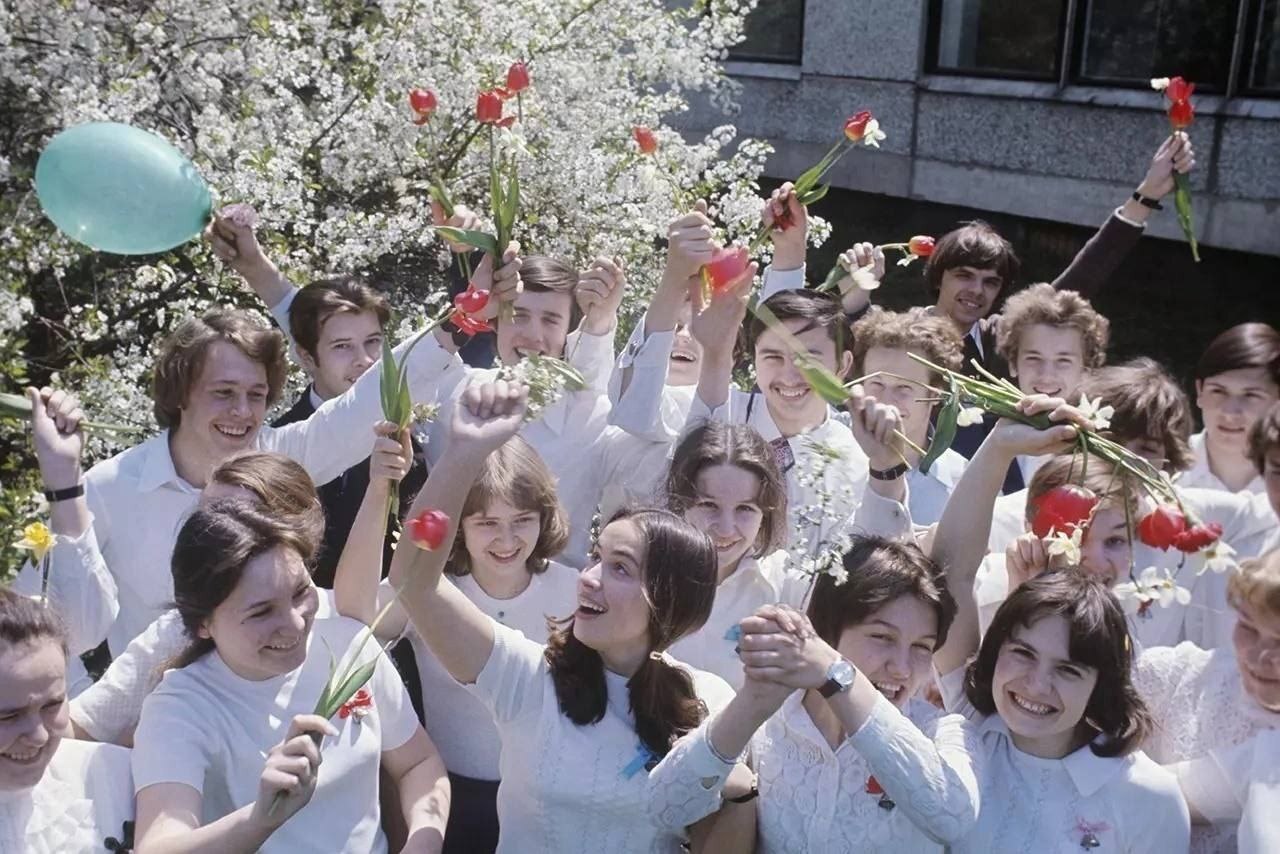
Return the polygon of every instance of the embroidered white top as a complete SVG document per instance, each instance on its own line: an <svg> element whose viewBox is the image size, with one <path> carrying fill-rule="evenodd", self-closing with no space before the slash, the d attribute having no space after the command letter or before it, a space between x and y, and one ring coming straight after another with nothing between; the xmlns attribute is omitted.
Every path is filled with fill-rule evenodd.
<svg viewBox="0 0 1280 854"><path fill-rule="evenodd" d="M500 736L489 710L473 692L452 678L410 624L407 633L414 651L422 688L425 725L450 772L481 780L499 780ZM485 593L472 575L446 577L490 618L538 643L545 643L548 635L547 618L568 616L575 609L579 572L570 567L553 562L541 573L532 575L529 586L520 594L510 599L496 599Z"/></svg>
<svg viewBox="0 0 1280 854"><path fill-rule="evenodd" d="M975 733L960 715L947 714L921 699L909 700L905 714L881 696L864 725L833 752L803 706L804 692L795 692L753 738L751 750L759 781L759 851L763 854L822 851L837 854L861 852L942 852L949 841L961 838L973 827L979 808L978 773L974 766ZM867 792L873 775L884 796Z"/></svg>
<svg viewBox="0 0 1280 854"><path fill-rule="evenodd" d="M1178 763L1173 766L1183 792L1192 808L1216 826L1236 827L1237 849L1241 854L1275 854L1280 848L1280 729L1265 729L1249 740L1230 747L1212 750L1200 758Z"/></svg>
<svg viewBox="0 0 1280 854"><path fill-rule="evenodd" d="M1265 710L1244 690L1232 649L1228 647L1204 651L1188 641L1176 646L1146 649L1135 663L1134 683L1156 720L1156 725L1144 744L1144 750L1156 761L1166 765L1198 758L1211 752L1243 743L1263 731L1280 729L1280 714ZM1214 825L1193 827L1192 850L1201 854L1234 851L1234 827Z"/></svg>
<svg viewBox="0 0 1280 854"><path fill-rule="evenodd" d="M810 576L786 570L786 552L776 551L757 560L748 556L743 558L735 572L718 585L710 617L702 627L673 644L668 651L672 657L695 668L713 673L721 678L736 690L740 690L744 677L741 661L735 651L740 634L738 623L764 605L782 602L802 609L810 587Z"/></svg>
<svg viewBox="0 0 1280 854"><path fill-rule="evenodd" d="M1060 759L1039 758L1018 749L999 715L984 717L973 708L962 691L963 667L938 680L948 708L965 715L980 734L981 806L975 828L963 839L953 843L950 850L956 854L989 854L993 852L1056 852L1072 854L1091 849L1157 854L1187 851L1190 828L1190 816L1175 777L1138 750L1124 757L1100 757L1087 745Z"/></svg>
<svg viewBox="0 0 1280 854"><path fill-rule="evenodd" d="M72 590L86 584L101 588L95 592L80 590L74 601L62 600L66 622L81 626L78 643L96 646L104 637L83 628L99 623L102 606L76 607L101 597L118 600L118 614L106 635L113 653L120 651L168 608L173 598L170 560L177 531L199 498L200 491L178 476L169 448L168 430L92 467L85 476L86 495L95 535L59 557L58 569ZM277 428L261 426L254 447L259 450L279 452L301 463L316 484L324 484L368 456L372 441L372 425L381 419L379 371L371 368L342 396L327 401L307 420ZM408 377L415 399L429 399L450 362L440 349L418 346L408 356ZM104 586L99 560L107 567L117 589L113 595ZM37 572L29 563L22 573ZM402 358L405 343L396 350Z"/></svg>
<svg viewBox="0 0 1280 854"><path fill-rule="evenodd" d="M1201 431L1190 436L1189 443L1193 458L1191 467L1177 476L1176 482L1179 487L1193 487L1232 492L1211 470L1206 445L1206 431ZM1265 494L1265 482L1260 474L1255 477L1238 493Z"/></svg>
<svg viewBox="0 0 1280 854"><path fill-rule="evenodd" d="M62 739L40 781L31 789L0 793L0 851L25 854L95 854L107 850L107 840L124 841L126 834L124 824L134 819L129 750L117 746Z"/></svg>
<svg viewBox="0 0 1280 854"><path fill-rule="evenodd" d="M495 643L489 658L472 689L492 711L501 737L501 779L496 802L501 826L498 850L501 854L645 854L678 851L684 835L680 829L719 808L719 787L655 785L645 766L654 760L638 741L625 677L606 671L608 703L601 721L579 727L561 712L542 646L510 628L494 623ZM666 759L675 779L694 779L730 771L711 755L702 736L693 747L669 753ZM689 668L697 692L712 714L726 705L733 691L716 676ZM700 727L685 740L705 731ZM680 773L685 768L697 769L689 774Z"/></svg>
<svg viewBox="0 0 1280 854"><path fill-rule="evenodd" d="M236 676L214 651L185 668L169 671L144 703L133 752L134 785L138 792L157 783L182 783L203 794L203 822L208 823L256 801L266 753L282 740L294 716L311 713L329 676L329 648L339 660L348 656L363 625L342 617L315 621L307 640L308 658L299 669L269 680L251 681ZM317 851L383 854L388 847L380 826L378 772L382 753L404 745L419 727L403 682L374 641L362 649L359 661L378 660L368 685L374 704L366 716L335 717L331 722L339 731L338 738L326 737L322 745L323 760L313 798L294 819L279 827L259 850L267 854Z"/></svg>
<svg viewBox="0 0 1280 854"><path fill-rule="evenodd" d="M133 639L122 653L116 656L100 679L71 701L70 710L71 719L97 741L115 744L130 744L140 716L144 700L160 681L166 664L174 659L191 643L176 609L171 609L160 616L142 633ZM318 597L317 620L330 618L336 614L333 590L317 588Z"/></svg>

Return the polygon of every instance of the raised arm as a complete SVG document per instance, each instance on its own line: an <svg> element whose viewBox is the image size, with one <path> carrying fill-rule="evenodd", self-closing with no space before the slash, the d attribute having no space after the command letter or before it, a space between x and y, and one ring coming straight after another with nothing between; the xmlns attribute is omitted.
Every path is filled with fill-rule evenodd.
<svg viewBox="0 0 1280 854"><path fill-rule="evenodd" d="M1053 283L1055 288L1077 291L1090 299L1097 294L1140 238L1147 220L1154 210L1130 196L1090 239ZM1167 138L1157 150L1146 174L1135 192L1156 204L1174 190L1174 173L1188 174L1194 166L1194 152L1188 135L1179 131Z"/></svg>
<svg viewBox="0 0 1280 854"><path fill-rule="evenodd" d="M1043 431L1022 423L1001 419L970 461L945 508L933 540L931 556L945 569L948 587L958 606L946 643L934 653L935 668L944 676L964 665L979 644L979 621L974 589L975 577L987 550L993 508L1009 465L1018 454L1049 454L1059 452L1076 434L1075 428L1065 424ZM1080 418L1079 413L1059 399L1036 395L1024 399L1019 407L1028 415L1048 413L1055 422Z"/></svg>
<svg viewBox="0 0 1280 854"><path fill-rule="evenodd" d="M494 631L490 619L458 589L442 577L467 494L480 473L486 457L519 431L527 401L527 388L500 381L466 388L453 412L447 453L436 463L409 513L411 521L427 509L435 509L447 515L447 529L440 547L430 551L419 548L409 536L403 537L395 550L390 577L394 586L403 586L402 603L415 628L447 671L462 684L474 683L493 651Z"/></svg>
<svg viewBox="0 0 1280 854"><path fill-rule="evenodd" d="M703 349L694 413L699 403L713 413L728 401L733 367L734 347L746 313L748 298L757 266L753 262L745 274L721 292L714 295L710 303L694 316L690 330Z"/></svg>
<svg viewBox="0 0 1280 854"><path fill-rule="evenodd" d="M611 380L614 362L614 337L617 325L617 313L626 290L626 279L621 259L601 256L594 259L589 269L581 273L573 294L584 316L578 329L566 343L567 360L582 373L588 388L602 395L607 393Z"/></svg>

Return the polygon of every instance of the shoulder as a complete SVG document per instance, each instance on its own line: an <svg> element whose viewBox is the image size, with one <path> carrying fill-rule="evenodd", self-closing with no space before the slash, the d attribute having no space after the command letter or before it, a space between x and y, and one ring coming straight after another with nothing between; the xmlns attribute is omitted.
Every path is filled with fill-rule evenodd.
<svg viewBox="0 0 1280 854"><path fill-rule="evenodd" d="M149 455L154 452L165 450L159 447L167 443L168 431L165 430L138 444L92 466L85 475L85 479L90 485L99 489L109 488L118 483L136 479Z"/></svg>
<svg viewBox="0 0 1280 854"><path fill-rule="evenodd" d="M968 462L964 456L953 449L949 448L934 462L930 469L930 475L950 489L954 488L963 474Z"/></svg>
<svg viewBox="0 0 1280 854"><path fill-rule="evenodd" d="M127 784L130 777L130 750L121 746L63 738L59 744L49 767L49 772L59 778L84 784L103 779L121 779Z"/></svg>
<svg viewBox="0 0 1280 854"><path fill-rule="evenodd" d="M1117 757L1112 761L1123 762L1124 767L1118 778L1128 784L1121 805L1123 811L1140 813L1154 821L1162 817L1166 818L1169 811L1186 811L1185 802L1176 777L1171 771L1162 767L1140 750L1123 757Z"/></svg>
<svg viewBox="0 0 1280 854"><path fill-rule="evenodd" d="M1161 646L1146 648L1140 654L1136 663L1136 676L1163 681L1183 681L1190 676L1203 672L1208 666L1213 656L1211 652L1202 649L1190 641L1185 641L1173 646Z"/></svg>

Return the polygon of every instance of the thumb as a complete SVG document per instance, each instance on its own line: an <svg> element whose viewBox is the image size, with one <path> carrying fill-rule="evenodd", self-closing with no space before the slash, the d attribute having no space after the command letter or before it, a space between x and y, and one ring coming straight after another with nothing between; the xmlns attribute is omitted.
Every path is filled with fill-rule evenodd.
<svg viewBox="0 0 1280 854"><path fill-rule="evenodd" d="M432 221L434 225L441 225L445 224L447 218L442 205L436 200L432 198L431 206Z"/></svg>
<svg viewBox="0 0 1280 854"><path fill-rule="evenodd" d="M473 275L472 279L480 279L483 275L491 277L493 265L493 256L486 252L477 266Z"/></svg>
<svg viewBox="0 0 1280 854"><path fill-rule="evenodd" d="M705 199L700 199L695 202L694 209L695 211L702 214L706 214L708 210L708 206Z"/></svg>

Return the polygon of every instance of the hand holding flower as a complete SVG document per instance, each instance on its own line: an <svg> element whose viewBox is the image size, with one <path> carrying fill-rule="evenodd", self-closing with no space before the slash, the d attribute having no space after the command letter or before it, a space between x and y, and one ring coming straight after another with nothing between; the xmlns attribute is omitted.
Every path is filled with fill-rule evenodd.
<svg viewBox="0 0 1280 854"><path fill-rule="evenodd" d="M673 221L668 228L668 246L663 281L683 285L697 276L700 269L711 260L715 251L714 234L711 221L707 214L706 201L699 200L692 211Z"/></svg>
<svg viewBox="0 0 1280 854"><path fill-rule="evenodd" d="M590 268L580 276L578 284L575 289L575 297L583 313L582 327L584 332L598 336L606 334L614 328L618 311L626 288L626 281L621 258L600 257L595 258Z"/></svg>
<svg viewBox="0 0 1280 854"><path fill-rule="evenodd" d="M413 454L408 431L389 421L380 421L374 427L376 438L369 459L369 481L371 486L378 485L383 488L393 488L407 473L412 464Z"/></svg>
<svg viewBox="0 0 1280 854"><path fill-rule="evenodd" d="M1029 532L1020 536L1006 547L1005 556L1005 564L1008 577L1008 590L1010 594L1024 583L1048 570L1049 566L1049 555L1043 540L1034 533Z"/></svg>
<svg viewBox="0 0 1280 854"><path fill-rule="evenodd" d="M1188 175L1195 165L1195 152L1189 137L1184 131L1175 131L1163 141L1153 157L1151 164L1143 180L1136 189L1141 195L1158 200L1164 198L1175 189L1174 173Z"/></svg>
<svg viewBox="0 0 1280 854"><path fill-rule="evenodd" d="M37 460L45 488L53 490L69 488L79 483L81 474L81 455L83 448L83 435L79 428L84 416L77 398L63 390L56 390L46 387L40 390L28 387L27 395L32 407L31 417L33 438Z"/></svg>
<svg viewBox="0 0 1280 854"><path fill-rule="evenodd" d="M807 208L798 200L793 182L786 182L772 193L770 199L764 204L761 215L762 222L773 242L774 248L773 266L782 271L796 269L804 265L807 234Z"/></svg>
<svg viewBox="0 0 1280 854"><path fill-rule="evenodd" d="M306 805L314 794L321 758L319 744L324 736L336 737L339 733L324 717L314 714L294 716L284 740L270 750L260 781L258 795L251 814L251 820L260 825L274 829L279 827Z"/></svg>

